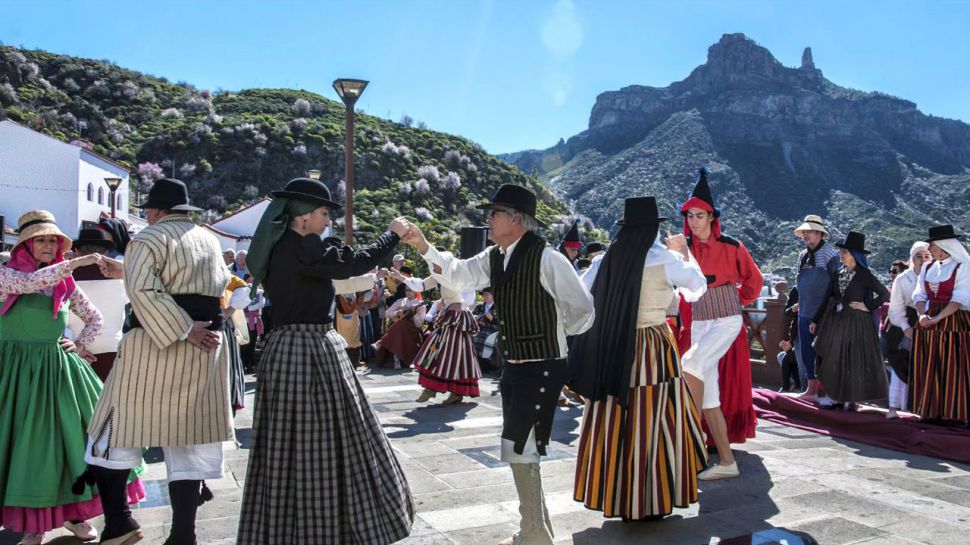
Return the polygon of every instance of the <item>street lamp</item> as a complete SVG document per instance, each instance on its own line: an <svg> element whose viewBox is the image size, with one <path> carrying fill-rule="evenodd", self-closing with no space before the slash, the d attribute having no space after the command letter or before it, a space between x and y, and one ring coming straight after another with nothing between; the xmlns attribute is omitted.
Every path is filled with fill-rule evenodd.
<svg viewBox="0 0 970 545"><path fill-rule="evenodd" d="M314 169L310 170L306 170L306 176L311 179L315 180L319 180L321 176L321 171L319 170Z"/></svg>
<svg viewBox="0 0 970 545"><path fill-rule="evenodd" d="M103 179L108 186L110 191L111 207L111 218L115 220L116 214L116 199L115 194L117 189L123 181L121 178L115 177L107 177Z"/></svg>
<svg viewBox="0 0 970 545"><path fill-rule="evenodd" d="M333 87L346 106L345 139L345 195L344 240L345 244L352 244L353 230L353 172L354 150L354 105L367 86L368 81L353 79L338 79L333 82Z"/></svg>

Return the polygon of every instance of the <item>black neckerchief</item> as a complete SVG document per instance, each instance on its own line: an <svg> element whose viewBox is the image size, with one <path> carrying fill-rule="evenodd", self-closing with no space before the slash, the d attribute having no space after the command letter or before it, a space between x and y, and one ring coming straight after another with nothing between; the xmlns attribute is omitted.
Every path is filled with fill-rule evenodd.
<svg viewBox="0 0 970 545"><path fill-rule="evenodd" d="M816 261L815 254L825 245L825 241L823 238L818 245L814 250L806 246L806 253L801 259L799 265L799 270L808 267L816 267Z"/></svg>

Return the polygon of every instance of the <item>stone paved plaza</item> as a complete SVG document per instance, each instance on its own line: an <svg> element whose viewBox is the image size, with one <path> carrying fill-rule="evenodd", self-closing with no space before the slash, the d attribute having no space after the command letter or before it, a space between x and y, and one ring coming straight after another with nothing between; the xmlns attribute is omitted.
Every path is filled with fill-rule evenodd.
<svg viewBox="0 0 970 545"><path fill-rule="evenodd" d="M970 543L970 467L825 437L763 421L759 425L756 439L738 447L742 479L703 483L700 504L678 511L663 521L629 524L607 519L573 501L571 496L581 408L559 409L549 459L542 464L544 484L558 544L594 545L625 544L691 545L775 543L783 532L768 532L755 539L731 539L776 527L826 544L907 545L911 544L960 545ZM509 469L498 460L498 438L501 422L501 404L495 379L483 379L481 399L456 406L439 406L442 396L426 405L413 402L419 391L416 372L383 370L361 373L360 379L387 432L405 470L419 510L411 537L399 543L407 545L492 545L514 532L518 519L516 496ZM253 378L249 377L249 407L236 417L239 446L226 444L226 478L208 484L217 497L199 509L199 543L222 545L234 544L250 439ZM170 516L163 462L152 451L145 478L150 497L134 513L146 531L145 545L160 545L167 534ZM78 543L60 532L48 534L48 543ZM16 536L0 532L0 545L16 544Z"/></svg>

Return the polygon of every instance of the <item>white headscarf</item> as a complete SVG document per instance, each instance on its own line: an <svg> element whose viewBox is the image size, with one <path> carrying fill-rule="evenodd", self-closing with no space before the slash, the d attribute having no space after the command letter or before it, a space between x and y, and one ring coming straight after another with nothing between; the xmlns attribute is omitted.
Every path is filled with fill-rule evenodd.
<svg viewBox="0 0 970 545"><path fill-rule="evenodd" d="M917 241L911 247L909 255L910 255L909 266L912 271L918 275L920 271L916 269L915 265L914 260L915 255L920 252L925 250L928 251L929 247L929 243L922 241Z"/></svg>
<svg viewBox="0 0 970 545"><path fill-rule="evenodd" d="M954 238L938 240L932 242L946 252L956 261L964 265L970 265L970 255L960 241Z"/></svg>

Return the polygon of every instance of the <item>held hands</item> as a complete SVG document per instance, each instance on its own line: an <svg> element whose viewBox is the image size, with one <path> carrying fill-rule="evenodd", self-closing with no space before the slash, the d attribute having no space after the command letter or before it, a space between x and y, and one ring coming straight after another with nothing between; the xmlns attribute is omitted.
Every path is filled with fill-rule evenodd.
<svg viewBox="0 0 970 545"><path fill-rule="evenodd" d="M216 331L211 331L207 329L212 323L210 320L205 322L194 322L186 340L195 346L207 352L213 351L219 347L221 343L221 333Z"/></svg>
<svg viewBox="0 0 970 545"><path fill-rule="evenodd" d="M681 255L684 260L688 259L688 247L686 238L683 234L671 235L668 230L667 236L665 240L665 244L669 250L673 251Z"/></svg>
<svg viewBox="0 0 970 545"><path fill-rule="evenodd" d="M407 234L402 240L407 244L415 248L419 253L424 254L428 251L429 245L424 235L418 227L412 224L411 228Z"/></svg>
<svg viewBox="0 0 970 545"><path fill-rule="evenodd" d="M102 274L108 278L119 279L124 277L124 262L105 256L99 256L101 257L99 265Z"/></svg>
<svg viewBox="0 0 970 545"><path fill-rule="evenodd" d="M789 341L781 340L779 344L779 348L786 352L790 350L791 350L793 345Z"/></svg>
<svg viewBox="0 0 970 545"><path fill-rule="evenodd" d="M99 254L91 254L80 257L74 258L69 261L71 271L75 270L78 268L90 265L100 264L103 256Z"/></svg>
<svg viewBox="0 0 970 545"><path fill-rule="evenodd" d="M402 217L398 217L392 221L389 225L389 229L394 233L403 239L408 232L411 227L410 222L406 218Z"/></svg>
<svg viewBox="0 0 970 545"><path fill-rule="evenodd" d="M930 317L925 314L919 316L919 326L925 328L933 327L936 323L935 319Z"/></svg>

